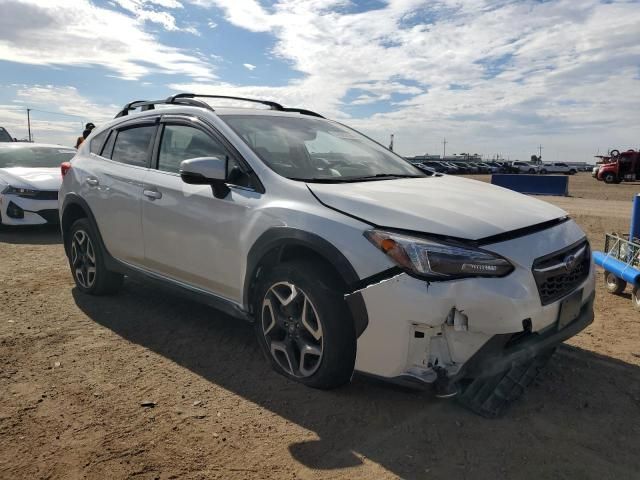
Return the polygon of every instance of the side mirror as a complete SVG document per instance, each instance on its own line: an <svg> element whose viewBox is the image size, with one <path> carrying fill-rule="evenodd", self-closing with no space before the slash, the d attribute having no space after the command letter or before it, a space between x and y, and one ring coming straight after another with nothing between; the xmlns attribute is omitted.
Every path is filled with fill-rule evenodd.
<svg viewBox="0 0 640 480"><path fill-rule="evenodd" d="M200 157L182 161L180 165L180 174L183 181L188 184L207 185L211 185L215 198L225 198L228 194L230 190L226 184L227 159L219 157Z"/></svg>

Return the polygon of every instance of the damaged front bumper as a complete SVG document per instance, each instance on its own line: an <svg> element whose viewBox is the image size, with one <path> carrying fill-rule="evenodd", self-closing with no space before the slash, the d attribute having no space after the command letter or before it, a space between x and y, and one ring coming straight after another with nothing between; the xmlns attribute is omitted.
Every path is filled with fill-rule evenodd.
<svg viewBox="0 0 640 480"><path fill-rule="evenodd" d="M515 364L530 359L562 342L586 328L593 321L594 267L591 261L586 279L557 301L543 306L532 271L533 260L585 237L575 224L567 224L521 239L494 245L492 250L507 256L517 268L505 278L477 278L445 282L428 282L402 273L366 286L345 297L353 312L366 311L367 323L358 339L355 370L394 381L443 386L467 378L484 377L505 371ZM573 312L570 321L562 318L561 309L570 299Z"/></svg>

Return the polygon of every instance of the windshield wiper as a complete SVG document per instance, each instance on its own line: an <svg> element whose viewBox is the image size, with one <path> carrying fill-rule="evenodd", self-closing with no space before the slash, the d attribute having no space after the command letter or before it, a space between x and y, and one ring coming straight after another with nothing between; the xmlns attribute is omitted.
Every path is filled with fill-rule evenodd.
<svg viewBox="0 0 640 480"><path fill-rule="evenodd" d="M403 174L377 174L375 175L356 177L334 177L302 178L288 177L289 179L311 183L351 183L365 181L370 181L390 179L411 178L425 178L426 176Z"/></svg>
<svg viewBox="0 0 640 480"><path fill-rule="evenodd" d="M379 178L424 178L426 175L401 174L400 174L377 174L375 175L359 177L353 177L351 178L356 178L359 180L374 179Z"/></svg>

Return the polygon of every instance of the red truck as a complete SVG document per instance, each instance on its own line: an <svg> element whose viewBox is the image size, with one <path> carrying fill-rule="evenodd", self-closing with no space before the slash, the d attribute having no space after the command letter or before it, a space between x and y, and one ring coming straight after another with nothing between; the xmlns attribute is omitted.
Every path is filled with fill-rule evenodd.
<svg viewBox="0 0 640 480"><path fill-rule="evenodd" d="M609 183L620 183L623 181L631 181L640 180L640 152L632 149L622 152L615 150L611 150L609 160L601 165L597 174L597 179Z"/></svg>

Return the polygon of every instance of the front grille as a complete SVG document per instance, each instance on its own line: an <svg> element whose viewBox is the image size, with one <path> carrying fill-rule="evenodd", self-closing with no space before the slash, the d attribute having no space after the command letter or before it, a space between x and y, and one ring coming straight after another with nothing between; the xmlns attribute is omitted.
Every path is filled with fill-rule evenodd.
<svg viewBox="0 0 640 480"><path fill-rule="evenodd" d="M59 223L59 213L58 209L47 209L45 210L41 210L34 213L36 213L45 219L47 223L51 224L55 224Z"/></svg>
<svg viewBox="0 0 640 480"><path fill-rule="evenodd" d="M24 198L39 200L58 200L58 191L37 191L37 193L33 195L18 195Z"/></svg>
<svg viewBox="0 0 640 480"><path fill-rule="evenodd" d="M575 290L588 277L590 265L590 250L588 241L584 240L579 243L557 252L540 258L534 261L532 269L539 293L542 305L546 305L555 302ZM574 261L571 261L573 255Z"/></svg>

